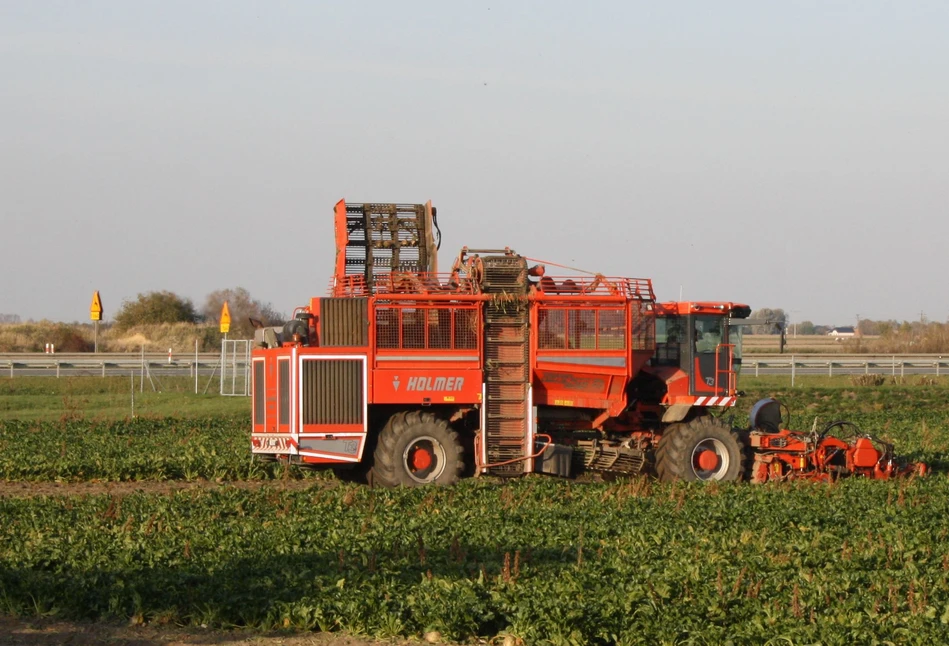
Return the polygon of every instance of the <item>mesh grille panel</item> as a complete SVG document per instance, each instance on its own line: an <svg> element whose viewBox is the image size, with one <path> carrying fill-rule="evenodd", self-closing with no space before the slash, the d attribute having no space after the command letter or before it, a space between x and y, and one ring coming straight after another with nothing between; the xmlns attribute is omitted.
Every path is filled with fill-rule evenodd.
<svg viewBox="0 0 949 646"><path fill-rule="evenodd" d="M290 360L278 361L278 395L279 399L278 416L278 425L288 425L290 422Z"/></svg>
<svg viewBox="0 0 949 646"><path fill-rule="evenodd" d="M451 324L452 312L448 310L441 309L429 311L427 318L427 337L428 347L434 349L450 349L452 345L452 328Z"/></svg>
<svg viewBox="0 0 949 646"><path fill-rule="evenodd" d="M425 345L425 311L407 309L402 311L401 324L402 347L409 349L424 349Z"/></svg>
<svg viewBox="0 0 949 646"><path fill-rule="evenodd" d="M394 306L377 306L375 310L376 347L383 349L427 349L450 350L476 350L478 346L479 311L474 308Z"/></svg>
<svg viewBox="0 0 949 646"><path fill-rule="evenodd" d="M564 310L550 310L542 307L539 311L539 331L538 340L539 348L544 349L559 349L565 347L566 313Z"/></svg>
<svg viewBox="0 0 949 646"><path fill-rule="evenodd" d="M324 298L320 300L321 345L328 347L364 347L368 345L369 336L368 331L368 298Z"/></svg>
<svg viewBox="0 0 949 646"><path fill-rule="evenodd" d="M599 349L604 350L620 350L626 348L626 328L625 311L621 308L610 309L552 308L540 307L538 318L539 329L538 344L540 349L570 350L568 349L587 350Z"/></svg>
<svg viewBox="0 0 949 646"><path fill-rule="evenodd" d="M626 336L626 324L625 311L621 309L615 310L601 310L597 311L597 349L623 349L627 346L625 342Z"/></svg>
<svg viewBox="0 0 949 646"><path fill-rule="evenodd" d="M633 303L631 315L631 322L632 326L631 335L632 350L653 350L655 347L655 318L649 314L646 303Z"/></svg>
<svg viewBox="0 0 949 646"><path fill-rule="evenodd" d="M304 360L302 374L303 424L362 424L364 397L362 383L362 361L353 359L334 359L332 360Z"/></svg>
<svg viewBox="0 0 949 646"><path fill-rule="evenodd" d="M454 312L455 346L456 349L477 349L478 345L478 337L480 333L480 319L478 310L457 310Z"/></svg>
<svg viewBox="0 0 949 646"><path fill-rule="evenodd" d="M265 405L264 382L264 371L265 365L263 361L255 361L253 364L253 416L255 425L263 425L265 421L264 418Z"/></svg>

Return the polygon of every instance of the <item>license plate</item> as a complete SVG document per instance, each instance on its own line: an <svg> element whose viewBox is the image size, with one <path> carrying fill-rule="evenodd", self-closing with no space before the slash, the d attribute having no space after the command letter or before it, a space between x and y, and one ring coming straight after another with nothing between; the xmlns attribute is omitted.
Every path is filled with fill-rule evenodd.
<svg viewBox="0 0 949 646"><path fill-rule="evenodd" d="M252 449L252 453L283 454L291 453L294 443L291 436L287 435L267 434L253 434L251 439Z"/></svg>

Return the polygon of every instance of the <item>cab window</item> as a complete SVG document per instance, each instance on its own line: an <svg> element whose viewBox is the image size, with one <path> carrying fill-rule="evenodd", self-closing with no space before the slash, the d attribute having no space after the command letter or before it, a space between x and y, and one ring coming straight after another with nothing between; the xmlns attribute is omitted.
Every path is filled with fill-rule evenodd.
<svg viewBox="0 0 949 646"><path fill-rule="evenodd" d="M696 316L693 318L695 351L698 353L715 353L716 349L722 342L722 329L723 319L719 316Z"/></svg>
<svg viewBox="0 0 949 646"><path fill-rule="evenodd" d="M683 338L681 323L679 317L658 317L655 322L656 348L655 365L679 365L680 357L680 349Z"/></svg>

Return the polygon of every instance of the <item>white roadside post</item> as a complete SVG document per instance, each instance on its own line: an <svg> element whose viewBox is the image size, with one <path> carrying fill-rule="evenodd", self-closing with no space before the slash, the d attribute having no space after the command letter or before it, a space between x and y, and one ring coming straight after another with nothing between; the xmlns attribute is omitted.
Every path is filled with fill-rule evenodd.
<svg viewBox="0 0 949 646"><path fill-rule="evenodd" d="M224 385L224 371L225 367L227 335L231 321L227 300L223 304L220 317L220 331L223 335L221 354L221 367L220 390L220 394L223 395Z"/></svg>
<svg viewBox="0 0 949 646"><path fill-rule="evenodd" d="M95 290L90 307L90 318L94 323L94 353L98 353L98 326L103 314L103 308L99 292Z"/></svg>

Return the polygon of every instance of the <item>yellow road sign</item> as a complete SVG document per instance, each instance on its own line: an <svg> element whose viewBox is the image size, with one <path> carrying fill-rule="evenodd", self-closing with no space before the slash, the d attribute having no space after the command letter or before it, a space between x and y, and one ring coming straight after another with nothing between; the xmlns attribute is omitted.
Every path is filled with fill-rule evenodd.
<svg viewBox="0 0 949 646"><path fill-rule="evenodd" d="M226 300L223 305L220 317L220 332L224 334L228 333L230 328L231 318Z"/></svg>
<svg viewBox="0 0 949 646"><path fill-rule="evenodd" d="M102 318L103 309L99 292L95 290L90 308L90 319L93 321L100 321Z"/></svg>

